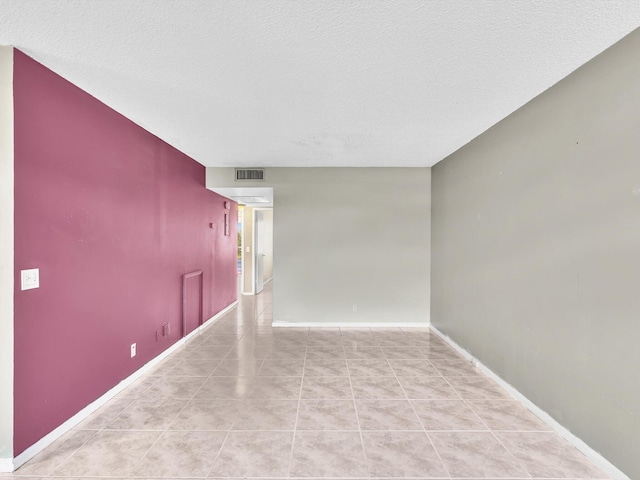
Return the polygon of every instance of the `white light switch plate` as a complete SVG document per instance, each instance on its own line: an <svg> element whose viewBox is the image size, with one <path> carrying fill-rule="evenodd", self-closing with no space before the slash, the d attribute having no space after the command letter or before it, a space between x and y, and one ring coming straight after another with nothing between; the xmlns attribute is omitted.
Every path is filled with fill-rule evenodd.
<svg viewBox="0 0 640 480"><path fill-rule="evenodd" d="M26 270L21 270L21 290L35 289L39 287L39 269L30 269Z"/></svg>

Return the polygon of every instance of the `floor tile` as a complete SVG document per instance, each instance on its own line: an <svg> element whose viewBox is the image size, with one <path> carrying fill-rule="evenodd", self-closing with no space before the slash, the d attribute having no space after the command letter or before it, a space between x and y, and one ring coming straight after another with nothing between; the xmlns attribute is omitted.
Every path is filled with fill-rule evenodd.
<svg viewBox="0 0 640 480"><path fill-rule="evenodd" d="M195 395L195 398L203 398L234 399L239 400L248 396L250 390L255 382L254 377L240 377L242 376L228 377L225 376L221 377L209 377Z"/></svg>
<svg viewBox="0 0 640 480"><path fill-rule="evenodd" d="M378 342L382 346L396 346L400 347L415 346L415 342L410 335L406 333L395 329L386 331L380 331L380 329L372 329L374 335Z"/></svg>
<svg viewBox="0 0 640 480"><path fill-rule="evenodd" d="M352 377L351 380L354 397L357 399L407 399L397 379L393 377Z"/></svg>
<svg viewBox="0 0 640 480"><path fill-rule="evenodd" d="M341 430L343 431L352 430L358 431L358 421L354 404L352 400L307 400L303 399L300 403L296 427L299 430Z"/></svg>
<svg viewBox="0 0 640 480"><path fill-rule="evenodd" d="M445 376L471 376L478 375L475 366L470 362L464 360L452 359L433 358L430 360L439 373Z"/></svg>
<svg viewBox="0 0 640 480"><path fill-rule="evenodd" d="M152 399L163 398L190 399L197 392L207 379L207 377L177 376L165 376L156 382L140 396L143 398L150 398Z"/></svg>
<svg viewBox="0 0 640 480"><path fill-rule="evenodd" d="M350 376L394 376L393 370L386 359L349 359L347 362Z"/></svg>
<svg viewBox="0 0 640 480"><path fill-rule="evenodd" d="M200 362L208 360L208 361L221 360L226 357L231 349L232 348L227 346L223 347L192 347L192 349L188 345L186 351L184 355L185 359Z"/></svg>
<svg viewBox="0 0 640 480"><path fill-rule="evenodd" d="M126 408L112 421L105 428L112 430L163 430L167 428L189 401L182 399L163 398L153 399L142 398L134 401L131 405Z"/></svg>
<svg viewBox="0 0 640 480"><path fill-rule="evenodd" d="M440 376L439 371L426 359L403 359L397 360L387 360L396 376Z"/></svg>
<svg viewBox="0 0 640 480"><path fill-rule="evenodd" d="M77 430L99 430L103 428L112 421L130 405L133 403L134 399L128 398L122 398L116 397L79 424L74 428Z"/></svg>
<svg viewBox="0 0 640 480"><path fill-rule="evenodd" d="M250 398L257 399L299 399L301 389L302 377L271 377L265 376L256 378L254 385L249 395Z"/></svg>
<svg viewBox="0 0 640 480"><path fill-rule="evenodd" d="M164 433L146 454L141 461L136 464L130 472L130 476L138 476L162 478L171 477L206 477L211 469L226 436L228 432L194 432L173 431Z"/></svg>
<svg viewBox="0 0 640 480"><path fill-rule="evenodd" d="M507 400L469 400L468 403L473 410L484 422L491 430L502 431L551 431L550 427L518 402Z"/></svg>
<svg viewBox="0 0 640 480"><path fill-rule="evenodd" d="M366 461L360 434L356 432L307 432L297 431L295 438L289 471L289 475L295 477L366 477L368 473Z"/></svg>
<svg viewBox="0 0 640 480"><path fill-rule="evenodd" d="M384 353L386 358L391 360L396 359L423 359L427 357L420 348L416 347L397 347L383 346L382 349Z"/></svg>
<svg viewBox="0 0 640 480"><path fill-rule="evenodd" d="M422 432L362 432L363 440L370 477L393 478L416 477L423 478L448 478L448 473L426 434Z"/></svg>
<svg viewBox="0 0 640 480"><path fill-rule="evenodd" d="M425 430L430 431L434 431L489 430L486 425L463 400L412 400L411 402Z"/></svg>
<svg viewBox="0 0 640 480"><path fill-rule="evenodd" d="M162 432L152 431L122 431L104 430L99 432L54 471L52 475L77 477L84 476L127 476L134 466L139 462L160 436Z"/></svg>
<svg viewBox="0 0 640 480"><path fill-rule="evenodd" d="M350 359L384 359L386 358L382 349L378 346L364 346L358 345L356 346L345 346L344 349L345 354L345 358Z"/></svg>
<svg viewBox="0 0 640 480"><path fill-rule="evenodd" d="M460 395L453 389L445 379L441 377L417 376L411 377L399 377L397 378L409 399L459 399Z"/></svg>
<svg viewBox="0 0 640 480"><path fill-rule="evenodd" d="M201 343L201 346L209 347L226 346L232 346L237 343L240 338L240 335L228 335L230 334L223 335L214 334L204 338Z"/></svg>
<svg viewBox="0 0 640 480"><path fill-rule="evenodd" d="M304 361L277 360L269 359L262 364L260 371L259 376L302 376L304 368Z"/></svg>
<svg viewBox="0 0 640 480"><path fill-rule="evenodd" d="M429 432L428 434L450 475L455 478L475 477L518 478L527 478L528 474L521 462L505 449L497 439L490 432Z"/></svg>
<svg viewBox="0 0 640 480"><path fill-rule="evenodd" d="M262 358L253 358L249 358L233 359L225 359L220 362L212 373L213 376L234 376L252 377L257 375L260 370L263 360Z"/></svg>
<svg viewBox="0 0 640 480"><path fill-rule="evenodd" d="M372 333L368 330L357 330L343 329L341 331L342 339L342 343L344 347L351 346L358 346L362 347L369 346L377 346L378 342Z"/></svg>
<svg viewBox="0 0 640 480"><path fill-rule="evenodd" d="M139 379L129 386L124 390L117 395L116 398L125 398L134 399L138 398L156 382L160 380L163 377L153 376L147 376Z"/></svg>
<svg viewBox="0 0 640 480"><path fill-rule="evenodd" d="M445 360L443 359L454 360L462 360L461 354L459 354L448 345L444 344L435 343L431 342L430 344L425 346L421 347L421 349L428 359L438 359Z"/></svg>
<svg viewBox="0 0 640 480"><path fill-rule="evenodd" d="M313 376L348 376L349 372L347 366L346 360L322 359L306 359L304 363L304 377Z"/></svg>
<svg viewBox="0 0 640 480"><path fill-rule="evenodd" d="M348 377L309 377L305 376L303 380L301 398L306 399L349 399L353 398L352 390L350 381Z"/></svg>
<svg viewBox="0 0 640 480"><path fill-rule="evenodd" d="M43 476L51 473L92 438L96 435L96 431L84 430L69 432L56 441L41 453L19 468L16 474L23 475Z"/></svg>
<svg viewBox="0 0 640 480"><path fill-rule="evenodd" d="M424 430L410 402L406 400L359 400L355 403L361 430Z"/></svg>
<svg viewBox="0 0 640 480"><path fill-rule="evenodd" d="M166 372L166 376L185 376L206 377L210 376L218 365L220 361L216 359L217 360L205 360L201 362L188 361L184 360L180 362L172 368Z"/></svg>
<svg viewBox="0 0 640 480"><path fill-rule="evenodd" d="M447 377L448 382L459 394L464 399L509 399L509 395L494 382L485 376L466 377L457 377Z"/></svg>
<svg viewBox="0 0 640 480"><path fill-rule="evenodd" d="M193 398L175 418L168 427L169 430L184 430L199 431L230 430L240 409L241 402L227 399L226 400L203 398Z"/></svg>
<svg viewBox="0 0 640 480"><path fill-rule="evenodd" d="M266 354L265 360L274 360L278 359L283 360L299 361L300 362L304 361L306 354L307 349L304 347L283 348L280 346L275 346Z"/></svg>
<svg viewBox="0 0 640 480"><path fill-rule="evenodd" d="M236 477L286 477L290 457L293 439L293 432L253 432L231 431L228 436L208 476L221 478Z"/></svg>
<svg viewBox="0 0 640 480"><path fill-rule="evenodd" d="M314 347L308 346L306 353L306 358L338 359L342 359L345 358L345 353L343 347Z"/></svg>
<svg viewBox="0 0 640 480"><path fill-rule="evenodd" d="M334 330L336 331L322 331L322 332L311 330L308 335L307 344L308 347L333 347L342 345L342 338L339 329Z"/></svg>
<svg viewBox="0 0 640 480"><path fill-rule="evenodd" d="M232 430L260 430L264 431L273 430L294 430L296 422L296 418L298 407L298 399L292 400L274 400L261 398L257 400L250 400L243 403L233 424Z"/></svg>
<svg viewBox="0 0 640 480"><path fill-rule="evenodd" d="M513 455L521 461L530 475L535 478L568 478L591 479L604 479L610 478L598 469L582 454L576 449L568 445L555 432L533 432L521 433L497 432L497 437Z"/></svg>

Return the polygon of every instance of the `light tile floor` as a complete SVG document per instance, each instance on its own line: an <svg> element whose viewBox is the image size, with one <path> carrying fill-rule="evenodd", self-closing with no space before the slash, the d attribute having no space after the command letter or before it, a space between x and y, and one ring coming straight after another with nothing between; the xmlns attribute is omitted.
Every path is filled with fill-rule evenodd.
<svg viewBox="0 0 640 480"><path fill-rule="evenodd" d="M260 296L242 298L241 305L204 331L156 368L12 475L23 479L51 477L172 478L289 477L314 478L509 478L598 479L609 478L526 409L510 397L427 329L272 329L271 293L269 285Z"/></svg>

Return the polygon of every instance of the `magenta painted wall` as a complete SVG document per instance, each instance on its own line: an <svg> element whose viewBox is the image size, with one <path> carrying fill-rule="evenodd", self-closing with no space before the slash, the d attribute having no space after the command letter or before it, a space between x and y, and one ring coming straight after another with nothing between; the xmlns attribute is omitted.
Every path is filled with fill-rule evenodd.
<svg viewBox="0 0 640 480"><path fill-rule="evenodd" d="M236 266L236 221L232 221L231 236L224 236L224 198L204 188L205 168L17 50L14 62L15 132L15 292L15 452L16 456L181 338L182 312L182 275L196 270L204 270L203 314L206 320L237 299ZM19 291L21 269L40 268L40 289ZM171 335L156 343L155 333L164 323L171 323ZM130 343L137 342L138 355L130 359ZM231 201L231 219L237 218L237 205Z"/></svg>

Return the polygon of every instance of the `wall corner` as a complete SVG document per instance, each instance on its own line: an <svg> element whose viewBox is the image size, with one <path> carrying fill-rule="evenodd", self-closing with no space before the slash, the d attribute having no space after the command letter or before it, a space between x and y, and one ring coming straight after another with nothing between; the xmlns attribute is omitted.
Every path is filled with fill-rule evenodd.
<svg viewBox="0 0 640 480"><path fill-rule="evenodd" d="M13 470L14 398L13 394L14 376L14 211L14 118L13 95L13 64L14 48L7 46L0 46L0 472L9 472Z"/></svg>

